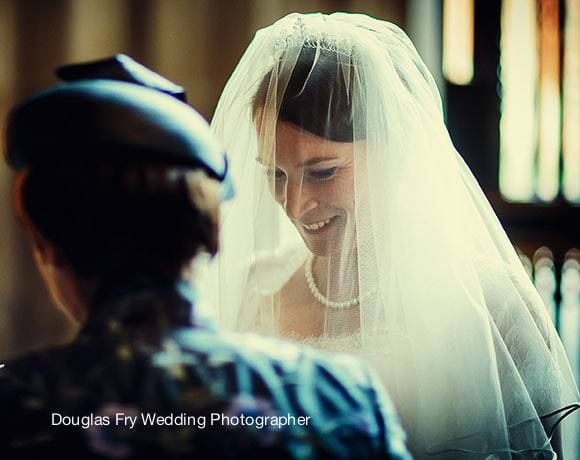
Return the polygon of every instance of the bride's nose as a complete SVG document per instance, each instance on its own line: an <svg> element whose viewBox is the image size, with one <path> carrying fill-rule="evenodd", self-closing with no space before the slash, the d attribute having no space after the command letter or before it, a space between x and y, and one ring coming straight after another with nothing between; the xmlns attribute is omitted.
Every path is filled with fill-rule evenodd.
<svg viewBox="0 0 580 460"><path fill-rule="evenodd" d="M296 220L306 213L310 211L318 206L318 201L316 197L310 195L301 182L295 184L291 181L287 181L285 189L282 204L288 217L292 220Z"/></svg>

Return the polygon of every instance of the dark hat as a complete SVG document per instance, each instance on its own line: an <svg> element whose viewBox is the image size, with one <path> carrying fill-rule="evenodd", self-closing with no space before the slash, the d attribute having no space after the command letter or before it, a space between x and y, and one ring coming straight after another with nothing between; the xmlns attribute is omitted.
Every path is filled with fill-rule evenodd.
<svg viewBox="0 0 580 460"><path fill-rule="evenodd" d="M186 93L183 87L179 86L162 76L152 71L134 60L130 57L123 54L118 55L101 60L84 63L74 64L62 66L56 69L55 74L62 80L67 82L80 80L95 79L102 79L122 81L136 84L168 94L184 102L187 102Z"/></svg>
<svg viewBox="0 0 580 460"><path fill-rule="evenodd" d="M16 171L31 166L100 162L151 162L202 170L223 183L223 198L227 199L233 196L233 189L228 171L226 158L203 117L186 103L183 89L137 63L127 56L120 55L110 59L84 64L62 67L56 73L67 82L36 94L12 110L8 119L5 135L5 149L8 164Z"/></svg>

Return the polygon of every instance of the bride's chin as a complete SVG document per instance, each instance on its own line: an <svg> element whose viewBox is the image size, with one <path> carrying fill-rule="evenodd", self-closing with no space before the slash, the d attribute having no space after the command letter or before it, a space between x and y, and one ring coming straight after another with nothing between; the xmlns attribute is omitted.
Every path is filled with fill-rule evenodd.
<svg viewBox="0 0 580 460"><path fill-rule="evenodd" d="M309 250L314 256L323 257L329 256L335 253L341 252L344 248L344 232L343 228L340 224L340 219L336 222L332 222L336 225L331 225L326 234L309 234L302 229L298 229L301 236L305 244Z"/></svg>
<svg viewBox="0 0 580 460"><path fill-rule="evenodd" d="M341 244L336 244L336 240L333 238L312 238L305 235L302 235L303 240L308 249L314 256L321 257L326 257L331 255L336 252L341 252Z"/></svg>
<svg viewBox="0 0 580 460"><path fill-rule="evenodd" d="M313 244L312 242L306 241L305 242L310 252L315 256L321 257L325 257L329 255L330 251L329 242L327 242L323 244L317 243L319 244Z"/></svg>

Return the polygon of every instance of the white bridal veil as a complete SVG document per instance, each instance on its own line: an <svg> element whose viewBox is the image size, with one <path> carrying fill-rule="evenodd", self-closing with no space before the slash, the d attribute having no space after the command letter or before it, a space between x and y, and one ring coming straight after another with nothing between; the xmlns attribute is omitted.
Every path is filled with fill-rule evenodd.
<svg viewBox="0 0 580 460"><path fill-rule="evenodd" d="M549 431L558 416L544 417L578 400L578 391L561 344L544 307L484 194L451 142L442 116L441 101L434 81L408 37L397 26L362 15L339 13L288 15L267 28L258 31L224 89L211 125L227 150L238 196L223 208L220 256L215 260L213 303L220 306L220 323L226 327L286 337L325 349L354 353L372 364L384 381L398 409L416 457L509 458L549 458L551 450L542 421Z"/></svg>

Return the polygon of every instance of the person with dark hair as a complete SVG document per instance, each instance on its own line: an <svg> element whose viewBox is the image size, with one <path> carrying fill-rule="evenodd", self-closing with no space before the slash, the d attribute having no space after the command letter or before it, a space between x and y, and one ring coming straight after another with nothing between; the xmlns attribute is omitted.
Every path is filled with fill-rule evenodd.
<svg viewBox="0 0 580 460"><path fill-rule="evenodd" d="M223 90L211 126L229 153L232 175L238 186L238 198L223 208L220 250L213 272L215 286L206 293L220 309L221 327L283 338L329 351L350 353L370 363L385 383L407 432L409 449L416 458L551 458L558 449L558 423L578 407L578 390L560 339L539 296L480 187L450 141L436 84L407 35L394 24L360 14L292 14L257 32Z"/></svg>
<svg viewBox="0 0 580 460"><path fill-rule="evenodd" d="M195 276L193 261L202 251L214 255L218 249L218 210L221 202L234 194L225 158L202 117L185 103L184 90L122 55L109 60L61 68L57 74L66 82L34 95L10 112L5 135L7 162L17 173L14 190L16 210L29 235L39 269L55 301L80 325L80 332L70 345L39 351L7 363L0 371L0 458L232 458L288 458L295 459L345 458L409 459L403 434L389 399L371 370L351 357L335 357L257 336L221 333L196 310L197 293L185 280Z"/></svg>

